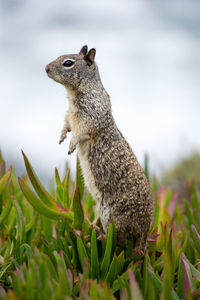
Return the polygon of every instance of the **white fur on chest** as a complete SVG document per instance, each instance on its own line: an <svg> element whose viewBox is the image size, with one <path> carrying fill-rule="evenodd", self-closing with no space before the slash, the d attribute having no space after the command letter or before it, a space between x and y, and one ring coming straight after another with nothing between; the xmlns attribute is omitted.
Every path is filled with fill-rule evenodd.
<svg viewBox="0 0 200 300"><path fill-rule="evenodd" d="M87 156L88 158L89 145L90 141L86 141L86 142L77 145L78 156L79 158L81 167L83 174L85 184L92 196L96 202L96 203L100 202L100 201L102 197L101 193L96 186L95 183L94 177L91 170L89 162ZM79 126L81 126L80 124L80 120L76 118L77 109L74 105L75 98L75 94L72 90L68 89L69 101L69 108L68 112L70 125L72 132L72 134L76 134L76 131Z"/></svg>
<svg viewBox="0 0 200 300"><path fill-rule="evenodd" d="M91 170L89 162L87 157L88 153L89 142L87 142L83 144L85 145L78 145L77 150L78 148L78 155L80 162L81 168L82 170L85 183L85 184L89 191L92 195L94 199L97 203L100 202L100 201L102 197L101 193L96 186L95 183L94 177Z"/></svg>

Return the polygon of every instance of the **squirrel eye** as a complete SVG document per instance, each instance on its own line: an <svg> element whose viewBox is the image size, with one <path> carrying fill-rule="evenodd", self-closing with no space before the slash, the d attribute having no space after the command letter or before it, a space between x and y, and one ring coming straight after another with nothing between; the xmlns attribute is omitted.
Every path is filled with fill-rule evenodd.
<svg viewBox="0 0 200 300"><path fill-rule="evenodd" d="M69 60L67 60L63 62L63 66L67 67L71 67L74 63L74 61L67 59Z"/></svg>

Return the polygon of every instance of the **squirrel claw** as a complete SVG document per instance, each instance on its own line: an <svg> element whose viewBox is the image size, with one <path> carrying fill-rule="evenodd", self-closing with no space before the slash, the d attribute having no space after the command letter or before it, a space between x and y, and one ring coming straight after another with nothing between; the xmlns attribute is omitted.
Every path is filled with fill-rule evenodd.
<svg viewBox="0 0 200 300"><path fill-rule="evenodd" d="M136 256L135 255L143 257L145 254L145 250L141 249L137 250L135 250L133 248L132 255Z"/></svg>
<svg viewBox="0 0 200 300"><path fill-rule="evenodd" d="M106 234L103 234L102 232L98 235L97 240L97 241L101 241L102 239L106 239Z"/></svg>
<svg viewBox="0 0 200 300"><path fill-rule="evenodd" d="M59 142L60 145L66 138L66 135L64 136L61 135Z"/></svg>
<svg viewBox="0 0 200 300"><path fill-rule="evenodd" d="M99 228L96 224L92 224L92 228L96 230L95 231L97 235L97 240L99 241L103 239L104 238L106 238L106 236L103 232L100 227Z"/></svg>
<svg viewBox="0 0 200 300"><path fill-rule="evenodd" d="M68 155L71 155L74 151L76 148L77 147L71 148L70 146L68 153Z"/></svg>
<svg viewBox="0 0 200 300"><path fill-rule="evenodd" d="M74 144L71 140L69 147L68 155L69 153L69 155L74 152L74 151L76 148L76 144Z"/></svg>
<svg viewBox="0 0 200 300"><path fill-rule="evenodd" d="M102 238L106 238L106 234L104 234L104 233L100 227L99 224L100 220L99 218L96 222L92 223L92 228L96 230L95 231L97 235L97 240L102 240Z"/></svg>

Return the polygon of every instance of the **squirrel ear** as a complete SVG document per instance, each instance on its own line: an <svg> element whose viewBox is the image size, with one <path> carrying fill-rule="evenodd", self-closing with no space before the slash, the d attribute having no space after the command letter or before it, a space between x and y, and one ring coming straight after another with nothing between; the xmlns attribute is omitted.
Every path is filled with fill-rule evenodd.
<svg viewBox="0 0 200 300"><path fill-rule="evenodd" d="M91 48L87 54L86 54L84 58L89 66L91 66L94 62L95 57L96 53L96 51L93 47L92 50Z"/></svg>
<svg viewBox="0 0 200 300"><path fill-rule="evenodd" d="M81 49L79 53L79 54L83 54L85 56L86 55L88 50L88 46L86 45L84 45Z"/></svg>

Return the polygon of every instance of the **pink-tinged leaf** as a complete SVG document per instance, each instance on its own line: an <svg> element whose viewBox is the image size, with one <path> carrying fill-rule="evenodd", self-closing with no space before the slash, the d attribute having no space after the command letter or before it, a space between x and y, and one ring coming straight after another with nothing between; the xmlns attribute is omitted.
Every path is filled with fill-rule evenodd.
<svg viewBox="0 0 200 300"><path fill-rule="evenodd" d="M196 267L192 265L185 255L184 254L184 258L187 263L190 267L191 272L193 277L200 282L200 272L198 270L198 265L197 263Z"/></svg>
<svg viewBox="0 0 200 300"><path fill-rule="evenodd" d="M56 220L61 217L65 217L71 220L72 220L72 215L69 213L71 212L67 213L66 212L62 213L62 212L51 208L46 205L39 199L28 185L20 178L18 178L19 184L21 189L23 193L26 198L30 203L39 213L52 219L56 219Z"/></svg>
<svg viewBox="0 0 200 300"><path fill-rule="evenodd" d="M84 289L85 292L88 293L88 291L89 279L86 279L86 281L83 289Z"/></svg>
<svg viewBox="0 0 200 300"><path fill-rule="evenodd" d="M68 211L61 206L61 205L56 202L55 203L57 207L57 211L58 210L61 212L66 212Z"/></svg>
<svg viewBox="0 0 200 300"><path fill-rule="evenodd" d="M158 233L158 227L157 227L152 231L154 232L150 232L152 233L148 236L147 241L150 242L156 242L158 237L161 235L159 234Z"/></svg>
<svg viewBox="0 0 200 300"><path fill-rule="evenodd" d="M10 179L12 171L12 166L10 166L10 168L8 170L3 176L0 180L0 195L6 187Z"/></svg>
<svg viewBox="0 0 200 300"><path fill-rule="evenodd" d="M200 236L197 231L194 225L192 223L191 228L191 230L194 231L199 241L200 241Z"/></svg>
<svg viewBox="0 0 200 300"><path fill-rule="evenodd" d="M192 275L191 272L190 267L185 258L185 257L184 253L181 253L181 260L183 275L183 281L184 297L186 297L187 296L188 290L193 291Z"/></svg>
<svg viewBox="0 0 200 300"><path fill-rule="evenodd" d="M54 208L56 208L56 206L54 198L49 194L41 183L39 179L35 173L32 167L23 151L22 152L23 156L27 172L30 180L36 192L42 201L48 206Z"/></svg>
<svg viewBox="0 0 200 300"><path fill-rule="evenodd" d="M166 187L163 185L161 188L160 196L160 200L161 206L164 206L165 202L166 191Z"/></svg>
<svg viewBox="0 0 200 300"><path fill-rule="evenodd" d="M195 299L200 300L200 288L196 289L196 290L192 292L192 296L194 300Z"/></svg>
<svg viewBox="0 0 200 300"><path fill-rule="evenodd" d="M156 242L156 240L149 237L147 239L148 242Z"/></svg>
<svg viewBox="0 0 200 300"><path fill-rule="evenodd" d="M70 269L67 269L67 273L70 286L72 292L73 286L73 275Z"/></svg>
<svg viewBox="0 0 200 300"><path fill-rule="evenodd" d="M129 274L130 283L129 281L130 289L131 300L143 300L143 297L138 284L132 270L130 268L128 272Z"/></svg>
<svg viewBox="0 0 200 300"><path fill-rule="evenodd" d="M0 179L5 173L5 162L3 159L0 164Z"/></svg>
<svg viewBox="0 0 200 300"><path fill-rule="evenodd" d="M175 209L178 196L178 193L175 193L169 205L168 210L169 215L171 219L172 219L172 218L174 214Z"/></svg>
<svg viewBox="0 0 200 300"><path fill-rule="evenodd" d="M191 227L192 238L194 242L194 244L198 252L200 253L200 236L195 226L192 224Z"/></svg>
<svg viewBox="0 0 200 300"><path fill-rule="evenodd" d="M0 286L0 299L3 300L7 300L8 298L6 292L2 286ZM10 297L10 299L11 299L11 298ZM14 299L14 298L13 297L13 299Z"/></svg>

